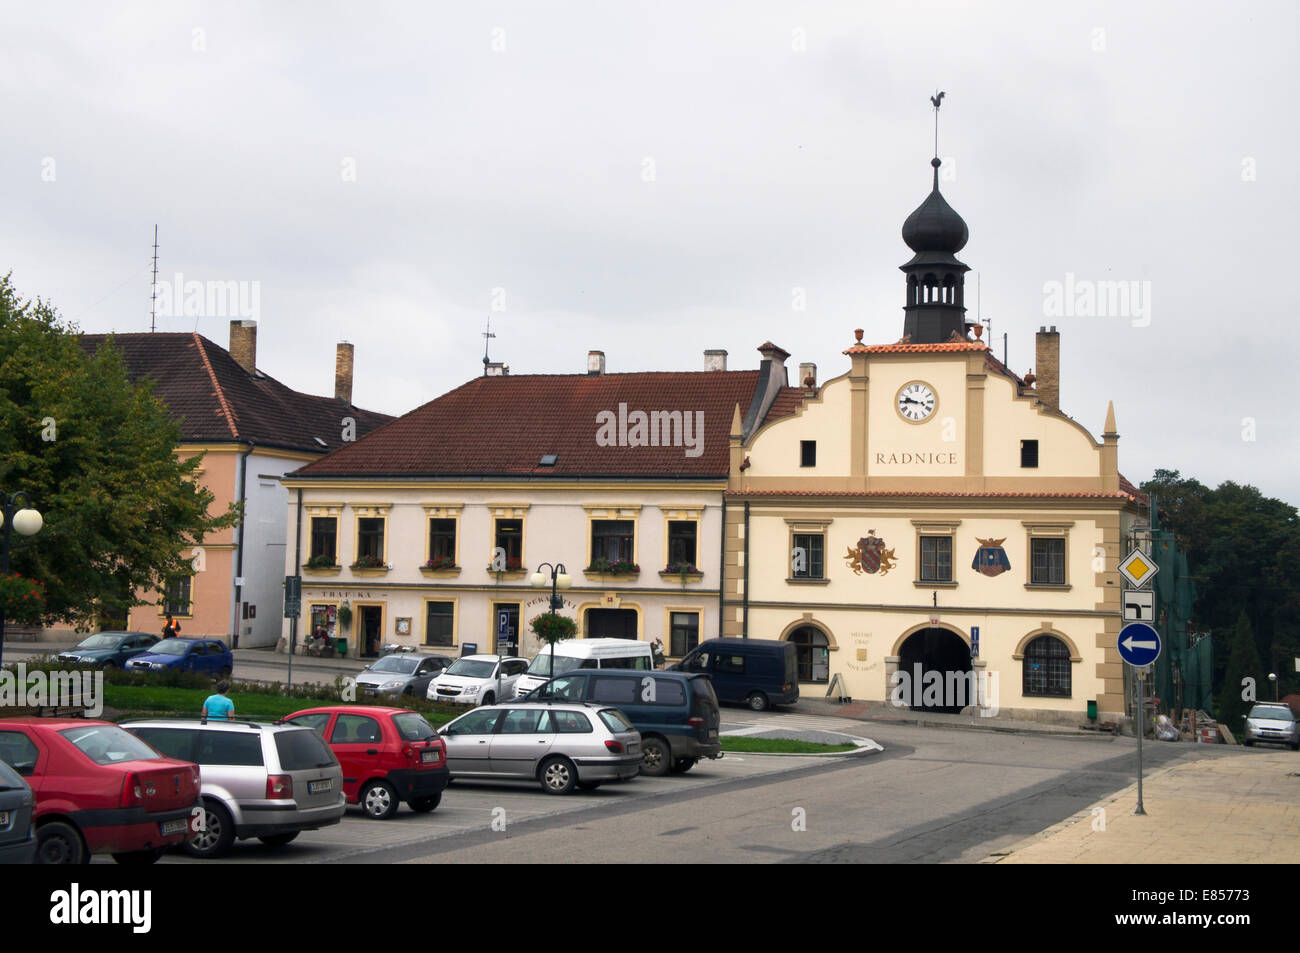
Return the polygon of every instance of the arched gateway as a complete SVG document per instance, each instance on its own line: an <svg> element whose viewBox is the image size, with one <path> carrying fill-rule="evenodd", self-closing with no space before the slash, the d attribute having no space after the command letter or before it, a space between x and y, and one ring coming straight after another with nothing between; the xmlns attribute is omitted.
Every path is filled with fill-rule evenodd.
<svg viewBox="0 0 1300 953"><path fill-rule="evenodd" d="M898 675L888 686L890 697L915 710L956 713L976 701L969 645L949 628L929 627L917 631L904 640L899 650Z"/></svg>

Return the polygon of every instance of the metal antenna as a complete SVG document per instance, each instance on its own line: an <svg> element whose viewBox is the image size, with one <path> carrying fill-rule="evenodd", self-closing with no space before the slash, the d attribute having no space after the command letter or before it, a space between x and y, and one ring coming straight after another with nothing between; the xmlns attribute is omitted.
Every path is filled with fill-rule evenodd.
<svg viewBox="0 0 1300 953"><path fill-rule="evenodd" d="M151 333L156 332L156 309L158 266L158 227L155 223L155 232L153 248L153 263L152 280L151 303Z"/></svg>
<svg viewBox="0 0 1300 953"><path fill-rule="evenodd" d="M487 371L489 363L489 350L490 340L497 336L490 331L490 315L488 315L486 329L482 334L485 339L485 351L483 359L484 371L484 376L487 376Z"/></svg>

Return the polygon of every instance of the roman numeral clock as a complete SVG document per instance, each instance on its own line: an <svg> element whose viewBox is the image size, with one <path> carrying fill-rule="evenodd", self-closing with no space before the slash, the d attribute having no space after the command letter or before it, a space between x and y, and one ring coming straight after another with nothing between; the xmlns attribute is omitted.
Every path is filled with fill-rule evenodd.
<svg viewBox="0 0 1300 953"><path fill-rule="evenodd" d="M931 386L922 381L912 381L901 387L896 396L896 410L903 419L912 423L923 423L932 417L937 407L937 395Z"/></svg>

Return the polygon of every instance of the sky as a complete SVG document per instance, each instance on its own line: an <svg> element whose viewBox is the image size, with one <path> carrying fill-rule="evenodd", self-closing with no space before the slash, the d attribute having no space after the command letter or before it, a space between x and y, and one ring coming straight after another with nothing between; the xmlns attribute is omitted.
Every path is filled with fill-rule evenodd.
<svg viewBox="0 0 1300 953"><path fill-rule="evenodd" d="M846 372L855 327L868 343L893 343L903 331L902 221L929 193L935 124L929 96L945 91L939 126L943 194L969 225L967 315L991 321L986 337L1021 375L1034 365L1034 331L1055 324L1061 333L1061 409L1099 435L1110 399L1117 409L1121 471L1137 483L1164 467L1213 485L1233 479L1300 506L1300 379L1289 351L1295 311L1300 9L1294 2L1004 3L629 2L329 3L5 3L0 43L0 272L89 333L149 331L155 224L160 284L237 285L243 298L162 309L158 331L198 331L225 347L232 317L258 320L258 368L299 391L332 395L336 342L356 345L355 405L402 414L481 373L486 321L492 320L491 356L518 373L584 373L588 349L604 350L609 371L702 370L705 349L726 348L730 369L757 368L757 346L770 339L828 379Z"/></svg>

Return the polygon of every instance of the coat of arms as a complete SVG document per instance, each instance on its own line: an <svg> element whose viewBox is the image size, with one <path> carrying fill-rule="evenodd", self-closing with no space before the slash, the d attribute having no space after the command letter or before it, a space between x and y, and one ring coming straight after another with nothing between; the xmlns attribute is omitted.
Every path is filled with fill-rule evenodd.
<svg viewBox="0 0 1300 953"><path fill-rule="evenodd" d="M845 559L846 563L858 576L864 572L871 574L879 573L884 575L895 566L896 558L893 549L886 549L884 540L875 536L874 530L869 530L867 537L859 539L856 548L848 548Z"/></svg>
<svg viewBox="0 0 1300 953"><path fill-rule="evenodd" d="M975 556L971 567L990 577L994 577L1011 568L1009 559L1002 545L1006 538L994 539L996 538L982 539L977 537L980 547Z"/></svg>

